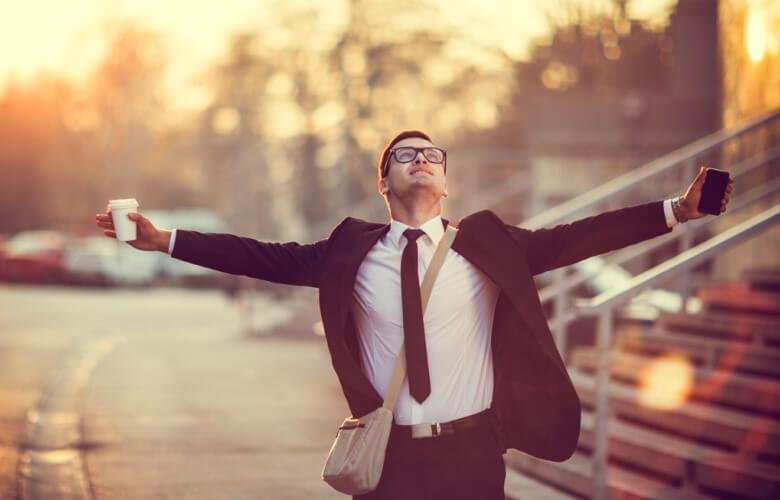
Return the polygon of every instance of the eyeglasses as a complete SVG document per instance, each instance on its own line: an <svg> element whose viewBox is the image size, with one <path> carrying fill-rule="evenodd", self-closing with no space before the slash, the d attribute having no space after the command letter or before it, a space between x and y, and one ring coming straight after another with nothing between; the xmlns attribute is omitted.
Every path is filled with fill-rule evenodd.
<svg viewBox="0 0 780 500"><path fill-rule="evenodd" d="M390 158L393 157L400 163L408 163L414 160L417 156L419 152L422 152L424 157L430 162L435 163L444 163L444 172L446 175L446 151L440 148L434 147L426 147L422 148L412 147L399 147L390 151L383 169L383 176L386 176L389 168Z"/></svg>

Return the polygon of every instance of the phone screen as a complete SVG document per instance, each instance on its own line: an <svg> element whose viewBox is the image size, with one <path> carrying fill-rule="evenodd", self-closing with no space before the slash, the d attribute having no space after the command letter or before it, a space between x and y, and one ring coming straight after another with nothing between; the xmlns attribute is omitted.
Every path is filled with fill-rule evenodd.
<svg viewBox="0 0 780 500"><path fill-rule="evenodd" d="M706 178L702 190L702 196L699 203L698 209L699 211L715 215L719 215L721 205L730 177L727 171L710 168L707 168Z"/></svg>

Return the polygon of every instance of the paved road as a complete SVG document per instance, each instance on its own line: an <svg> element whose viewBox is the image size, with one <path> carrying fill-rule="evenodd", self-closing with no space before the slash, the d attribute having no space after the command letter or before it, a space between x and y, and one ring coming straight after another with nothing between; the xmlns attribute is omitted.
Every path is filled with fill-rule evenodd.
<svg viewBox="0 0 780 500"><path fill-rule="evenodd" d="M0 500L230 499L345 499L320 480L321 467L337 428L348 411L330 363L324 339L314 334L319 317L315 292L306 289L283 304L261 295L246 316L248 302L235 303L219 292L166 289L136 290L94 290L0 285ZM562 494L508 469L506 488L508 499L560 499Z"/></svg>
<svg viewBox="0 0 780 500"><path fill-rule="evenodd" d="M255 325L283 322L283 328L272 328L269 334L244 335L236 306L219 292L166 290L113 291L7 286L0 287L0 489L2 498L44 497L58 491L44 481L50 474L71 485L71 491L56 493L63 498L129 499L148 498L228 499L341 498L318 478L336 427L347 412L322 338L310 333L316 314L316 300L298 302L290 323L277 305L266 301L255 308Z"/></svg>

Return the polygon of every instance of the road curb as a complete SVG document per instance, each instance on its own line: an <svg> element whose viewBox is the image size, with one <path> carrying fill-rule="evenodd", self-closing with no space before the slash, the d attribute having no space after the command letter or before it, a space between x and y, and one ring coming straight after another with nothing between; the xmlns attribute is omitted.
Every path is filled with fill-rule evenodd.
<svg viewBox="0 0 780 500"><path fill-rule="evenodd" d="M71 347L62 364L54 373L36 406L27 412L27 431L18 469L18 478L22 500L92 500L93 496L83 458L83 429L80 412L85 388L94 369L105 355L115 348L119 340L110 334L84 340Z"/></svg>

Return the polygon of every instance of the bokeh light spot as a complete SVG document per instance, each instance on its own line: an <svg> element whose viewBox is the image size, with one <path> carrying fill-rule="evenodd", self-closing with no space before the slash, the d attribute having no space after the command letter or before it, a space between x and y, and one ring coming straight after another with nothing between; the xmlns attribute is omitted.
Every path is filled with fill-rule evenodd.
<svg viewBox="0 0 780 500"><path fill-rule="evenodd" d="M240 121L240 116L237 110L231 107L220 107L214 114L212 120L212 127L217 134L226 135L235 130Z"/></svg>
<svg viewBox="0 0 780 500"><path fill-rule="evenodd" d="M764 57L766 51L767 41L767 28L764 15L755 5L750 11L747 18L745 34L746 40L746 46L750 59L755 63L760 62Z"/></svg>
<svg viewBox="0 0 780 500"><path fill-rule="evenodd" d="M678 353L671 353L656 359L644 366L639 378L639 401L641 405L658 409L674 409L683 404L688 398L693 386L694 378L694 370L688 358Z"/></svg>

